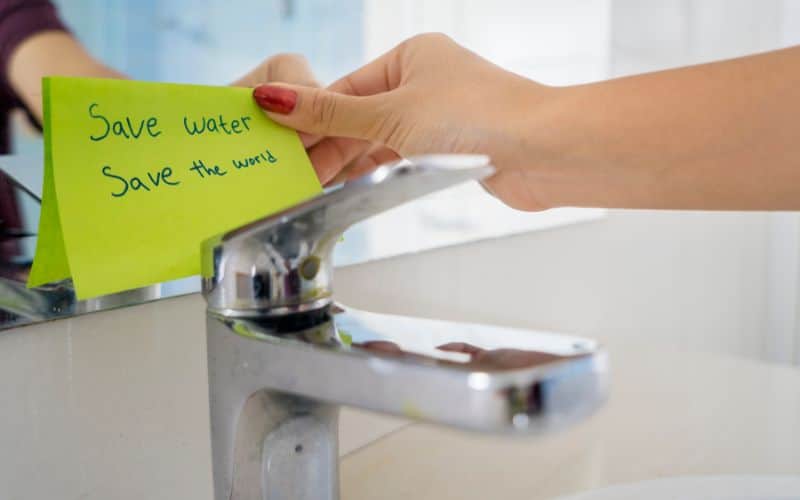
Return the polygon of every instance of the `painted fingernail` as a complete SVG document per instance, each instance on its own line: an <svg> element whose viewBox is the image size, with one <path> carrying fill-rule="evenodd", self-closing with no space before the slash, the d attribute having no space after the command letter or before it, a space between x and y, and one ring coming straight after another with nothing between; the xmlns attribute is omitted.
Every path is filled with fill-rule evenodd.
<svg viewBox="0 0 800 500"><path fill-rule="evenodd" d="M255 88L253 92L253 96L259 106L268 111L283 114L287 114L291 113L295 106L297 101L297 93L290 89L282 87L269 85L262 85Z"/></svg>

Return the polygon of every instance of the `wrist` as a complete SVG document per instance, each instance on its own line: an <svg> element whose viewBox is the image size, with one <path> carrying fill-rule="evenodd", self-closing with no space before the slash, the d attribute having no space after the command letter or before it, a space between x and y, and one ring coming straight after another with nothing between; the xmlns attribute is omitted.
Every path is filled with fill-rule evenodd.
<svg viewBox="0 0 800 500"><path fill-rule="evenodd" d="M516 175L529 194L542 209L552 208L568 204L563 196L563 184L573 182L571 178L573 174L568 166L572 139L568 139L573 127L569 124L572 120L571 88L548 86L526 79L510 95L505 121L508 128L508 157L497 160L498 169L516 171Z"/></svg>
<svg viewBox="0 0 800 500"><path fill-rule="evenodd" d="M657 197L658 169L643 168L631 138L636 134L629 129L627 115L618 111L621 104L617 91L606 82L565 87L541 87L531 92L525 108L530 110L519 129L522 139L524 155L529 159L523 168L532 188L546 207L572 206L589 207L626 207L649 206Z"/></svg>

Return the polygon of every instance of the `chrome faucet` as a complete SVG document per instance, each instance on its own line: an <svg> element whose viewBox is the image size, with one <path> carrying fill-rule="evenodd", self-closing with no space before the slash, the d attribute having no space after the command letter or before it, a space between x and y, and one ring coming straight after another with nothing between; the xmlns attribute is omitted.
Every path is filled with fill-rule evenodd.
<svg viewBox="0 0 800 500"><path fill-rule="evenodd" d="M215 500L338 499L338 406L343 404L471 430L525 434L548 432L586 417L602 404L607 391L608 371L605 353L593 340L503 328L354 311L333 301L332 251L342 232L354 223L415 198L469 180L482 178L494 172L486 156L425 156L382 168L301 204L209 240L203 243L203 293L208 303L207 326L209 388Z"/></svg>

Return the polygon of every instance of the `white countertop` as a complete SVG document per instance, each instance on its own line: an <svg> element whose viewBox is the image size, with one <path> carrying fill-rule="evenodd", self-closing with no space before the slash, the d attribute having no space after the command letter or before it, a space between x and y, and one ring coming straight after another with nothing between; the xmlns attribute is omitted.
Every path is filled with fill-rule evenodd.
<svg viewBox="0 0 800 500"><path fill-rule="evenodd" d="M718 475L800 475L800 369L715 355L650 348L644 345L609 345L612 374L612 393L607 405L591 419L562 433L537 439L510 439L466 434L419 424L412 425L346 457L342 464L342 497L348 499L438 499L442 498L524 500L546 499L615 484L677 476Z"/></svg>
<svg viewBox="0 0 800 500"><path fill-rule="evenodd" d="M205 330L205 301L196 294L162 301L0 332L0 457L0 500L99 500L212 499ZM408 423L403 420L377 416L345 408L340 415L340 454L346 454Z"/></svg>
<svg viewBox="0 0 800 500"><path fill-rule="evenodd" d="M611 400L590 420L561 434L535 439L512 439L467 434L386 418L350 410L343 411L341 422L343 499L501 498L506 500L547 498L612 484L679 475L760 474L800 474L800 369L713 355L663 350L627 343L610 346L613 379ZM50 498L100 500L112 499L211 499L205 347L204 302L195 295L150 304L0 332L0 471L0 498L14 500Z"/></svg>

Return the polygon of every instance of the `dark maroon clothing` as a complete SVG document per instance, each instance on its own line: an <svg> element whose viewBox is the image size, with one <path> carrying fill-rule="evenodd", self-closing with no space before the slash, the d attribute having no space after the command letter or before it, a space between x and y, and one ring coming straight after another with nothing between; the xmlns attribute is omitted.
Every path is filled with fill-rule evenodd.
<svg viewBox="0 0 800 500"><path fill-rule="evenodd" d="M47 0L0 0L0 154L9 154L10 148L9 113L16 108L25 108L10 86L7 72L10 56L18 45L30 36L42 31L57 30L65 30L64 26L58 18L54 6ZM19 253L19 243L11 234L21 231L23 223L13 188L7 177L3 175L0 179L0 275L6 275L7 263Z"/></svg>
<svg viewBox="0 0 800 500"><path fill-rule="evenodd" d="M47 0L0 0L0 154L6 154L10 152L9 135L9 112L15 108L22 107L21 103L9 85L7 71L10 56L19 43L35 33L51 30L65 30L64 26L59 19L53 5Z"/></svg>

